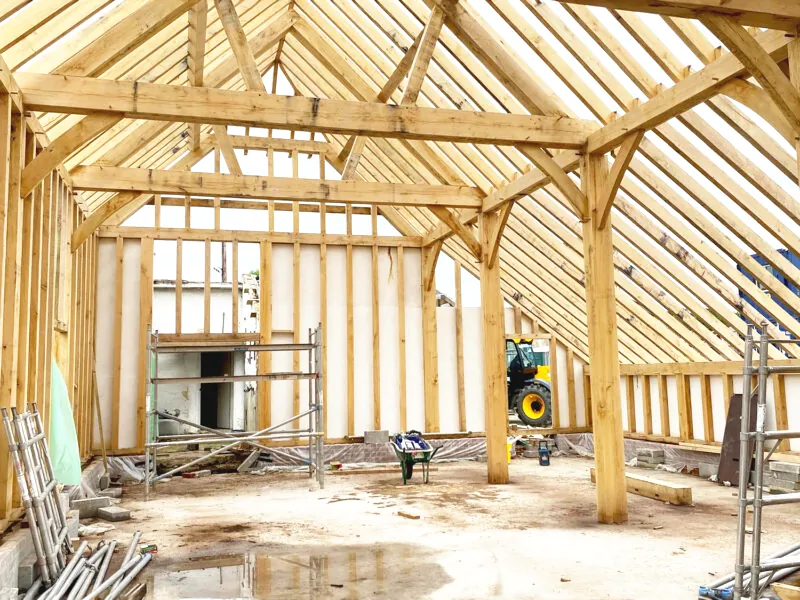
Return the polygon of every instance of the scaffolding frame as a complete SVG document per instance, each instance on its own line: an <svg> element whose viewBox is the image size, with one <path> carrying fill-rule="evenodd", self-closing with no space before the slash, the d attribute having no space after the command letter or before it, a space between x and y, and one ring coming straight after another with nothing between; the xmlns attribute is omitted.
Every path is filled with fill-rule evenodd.
<svg viewBox="0 0 800 600"><path fill-rule="evenodd" d="M767 404L766 399L768 378L770 374L800 373L800 366L769 366L769 344L800 344L799 339L770 339L767 334L767 323L762 323L761 335L758 341L758 365L754 367L753 356L755 341L753 335L754 327L749 323L745 343L741 419L737 538L734 584L734 600L745 599L758 600L774 579L784 576L800 567L800 557L791 554L761 561L761 527L763 507L800 502L800 493L792 493L764 496L763 484L764 468L782 440L800 439L800 431L780 430L766 431ZM750 563L745 563L747 510L749 506L753 506L753 519ZM757 398L755 431L749 431L751 400L754 394ZM753 458L755 460L753 478L753 494L750 498L748 486ZM766 441L773 441L774 445L764 454ZM754 374L757 378L756 388L751 387Z"/></svg>
<svg viewBox="0 0 800 600"><path fill-rule="evenodd" d="M260 443L269 440L308 439L308 459L299 459L308 465L309 477L316 477L320 488L324 488L324 444L322 370L322 324L315 329L308 329L308 343L245 344L241 345L195 345L175 343L159 343L159 334L148 326L148 355L147 376L149 383L148 408L146 412L145 473L145 496L149 496L150 490L157 482L205 461L240 444L246 444L256 449L296 460L295 456ZM308 409L281 422L255 432L236 432L210 427L189 421L159 410L158 399L158 385L181 383L219 383L276 380L306 380L308 384ZM308 370L303 372L274 372L251 375L232 375L197 377L158 377L158 358L160 354L177 353L205 353L210 352L244 353L249 352L308 352ZM174 446L200 445L201 444L225 444L220 447L162 474L158 474L158 449ZM158 427L161 419L174 421L195 429L196 433L161 435ZM308 428L282 429L297 421L308 416Z"/></svg>

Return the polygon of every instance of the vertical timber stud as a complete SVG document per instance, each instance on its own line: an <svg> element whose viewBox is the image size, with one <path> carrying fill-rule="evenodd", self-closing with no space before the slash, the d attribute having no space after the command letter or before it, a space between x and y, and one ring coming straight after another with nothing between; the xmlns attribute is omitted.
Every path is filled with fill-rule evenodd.
<svg viewBox="0 0 800 600"><path fill-rule="evenodd" d="M623 437L620 390L620 374L616 312L612 234L610 223L600 228L601 211L599 205L608 173L605 155L585 155L582 159L582 189L588 200L589 213L583 224L583 235L586 281L587 314L591 368L591 390L597 485L598 520L602 523L621 523L627 521L628 516L624 467Z"/></svg>
<svg viewBox="0 0 800 600"><path fill-rule="evenodd" d="M425 424L425 433L439 432L439 393L438 370L437 317L437 308L435 278L435 266L441 246L436 244L422 248L422 330Z"/></svg>
<svg viewBox="0 0 800 600"><path fill-rule="evenodd" d="M140 324L138 378L137 433L137 448L143 448L145 441L145 423L147 407L147 394L149 386L147 379L147 366L150 356L147 347L149 342L147 333L148 327L152 325L153 279L153 256L154 242L152 238L142 238L141 243L140 298Z"/></svg>
<svg viewBox="0 0 800 600"><path fill-rule="evenodd" d="M788 53L788 58L789 72L791 83L795 88L800 89L800 27L795 33L795 38L787 45ZM798 154L798 162L797 167L798 181L800 181L800 154ZM800 139L796 139L796 148L800 153Z"/></svg>
<svg viewBox="0 0 800 600"><path fill-rule="evenodd" d="M271 344L272 330L272 297L271 293L272 279L272 243L264 240L260 244L259 293L259 340L261 344ZM265 429L271 425L271 380L258 381L258 402L257 415L258 429ZM258 358L258 374L270 373L271 367L271 352L260 352Z"/></svg>
<svg viewBox="0 0 800 600"><path fill-rule="evenodd" d="M498 210L491 213L482 212L479 216L480 237L483 257L480 273L481 303L483 322L484 386L485 404L485 422L487 449L488 484L507 484L509 479L506 444L508 415L507 408L504 312L501 286L499 261L490 259L495 241L495 235L502 235L501 222L502 218Z"/></svg>

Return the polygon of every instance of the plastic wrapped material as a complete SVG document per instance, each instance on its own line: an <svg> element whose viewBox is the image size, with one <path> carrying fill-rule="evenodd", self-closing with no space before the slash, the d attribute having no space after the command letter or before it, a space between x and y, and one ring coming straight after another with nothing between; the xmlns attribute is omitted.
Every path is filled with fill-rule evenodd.
<svg viewBox="0 0 800 600"><path fill-rule="evenodd" d="M396 463L397 459L390 443L381 444L338 444L325 446L325 462L334 461L349 464L365 464ZM434 448L442 446L441 450L436 454L435 462L444 462L466 460L474 460L486 455L486 442L484 438L459 438L461 439L427 440ZM308 464L303 462L308 460L308 447L288 447L276 449L280 451L273 454L271 465L280 466L291 466Z"/></svg>
<svg viewBox="0 0 800 600"><path fill-rule="evenodd" d="M637 466L637 450L644 449L656 449L664 451L665 460L663 465L657 465L654 469L672 472L689 472L701 469L701 465L710 467L715 472L719 462L719 455L686 449L674 444L670 444L631 439L624 439L625 462L629 466ZM556 442L560 451L585 457L594 457L593 435L588 433L556 435Z"/></svg>
<svg viewBox="0 0 800 600"><path fill-rule="evenodd" d="M51 401L50 408L49 447L55 479L61 484L78 486L81 482L81 465L77 434L67 387L57 364L53 360L52 365Z"/></svg>
<svg viewBox="0 0 800 600"><path fill-rule="evenodd" d="M325 463L335 461L352 465L397 464L397 459L390 443L381 444L365 444L361 443L324 445ZM432 439L426 440L435 448L442 445L433 462L448 462L470 460L475 460L486 456L486 442L484 438L460 438L458 439ZM275 448L271 455L271 463L261 462L251 472L258 474L270 469L279 470L299 470L307 468L308 450L306 446ZM143 456L108 457L108 469L111 480L120 483L140 483L144 481ZM70 492L71 499L90 498L96 496L99 488L99 480L104 471L101 459L96 459L84 469L80 486L75 486Z"/></svg>
<svg viewBox="0 0 800 600"><path fill-rule="evenodd" d="M125 457L120 456L118 457L108 457L108 463L109 475L112 480L123 484L134 483L140 483L144 481L143 456L129 456Z"/></svg>

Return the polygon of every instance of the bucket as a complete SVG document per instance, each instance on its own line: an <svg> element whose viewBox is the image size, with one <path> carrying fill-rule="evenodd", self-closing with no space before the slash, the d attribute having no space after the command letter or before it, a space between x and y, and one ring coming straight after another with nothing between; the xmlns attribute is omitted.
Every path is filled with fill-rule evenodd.
<svg viewBox="0 0 800 600"><path fill-rule="evenodd" d="M510 464L512 457L512 450L515 444L514 440L509 440L511 441L507 441L507 460L508 464Z"/></svg>

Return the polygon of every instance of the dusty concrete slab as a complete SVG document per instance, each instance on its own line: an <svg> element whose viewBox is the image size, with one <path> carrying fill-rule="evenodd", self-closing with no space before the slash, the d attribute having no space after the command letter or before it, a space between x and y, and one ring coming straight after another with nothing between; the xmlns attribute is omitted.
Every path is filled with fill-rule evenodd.
<svg viewBox="0 0 800 600"><path fill-rule="evenodd" d="M232 474L158 484L150 501L144 502L142 486L125 488L126 506L136 512L137 522L120 523L107 537L122 539L138 528L144 532L142 541L156 543L160 549L149 572L154 584L170 582L176 569L197 570L196 579L223 585L219 562L244 565L225 574L225 585L236 587L235 598L396 598L400 588L404 596L435 599L504 598L571 599L692 598L699 585L732 571L736 520L735 490L694 477L660 472L661 479L693 486L695 506L676 507L629 494L630 520L627 525L598 525L595 518L595 490L587 477L592 460L556 457L550 467L540 467L535 459L515 459L510 466L511 485L487 486L485 463L442 463L426 487L417 476L405 487L399 475L371 474L327 478L325 491L308 492L308 475L284 473L261 476ZM764 522L764 552L769 555L794 542L800 529L800 513L792 506L774 506ZM159 588L158 598L179 598L166 587ZM398 512L419 515L419 519L402 518ZM247 589L242 588L244 572L250 577Z"/></svg>

